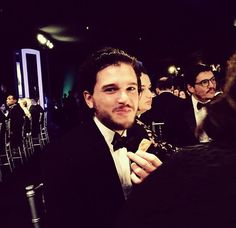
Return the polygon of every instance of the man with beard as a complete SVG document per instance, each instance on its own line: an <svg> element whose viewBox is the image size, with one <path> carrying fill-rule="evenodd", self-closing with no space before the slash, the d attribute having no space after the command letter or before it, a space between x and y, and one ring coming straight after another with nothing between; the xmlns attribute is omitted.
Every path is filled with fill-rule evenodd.
<svg viewBox="0 0 236 228"><path fill-rule="evenodd" d="M187 86L187 89L191 95L188 99L185 99L185 105L183 109L183 113L179 120L180 125L179 130L178 137L180 137L180 146L189 145L208 142L211 140L208 136L204 131L200 135L196 136L196 128L201 125L202 121L205 117L207 113L206 111L206 107L213 98L214 98L216 89L216 79L211 68L209 66L201 64L191 66L186 72L185 75L185 82Z"/></svg>
<svg viewBox="0 0 236 228"><path fill-rule="evenodd" d="M70 132L61 140L55 144L50 146L45 153L45 158L43 162L43 180L45 188L45 195L47 210L47 218L46 220L48 227L81 227L85 228L96 227L108 227L131 192L132 188L137 184L141 183L151 172L161 165L161 161L154 155L140 151L136 151L128 152L124 145L119 145L121 141L115 141L116 137L120 138L126 136L127 130L133 125L138 107L140 80L140 75L137 60L121 50L112 48L105 48L93 54L81 67L79 84L85 107L84 106L85 118L83 122Z"/></svg>

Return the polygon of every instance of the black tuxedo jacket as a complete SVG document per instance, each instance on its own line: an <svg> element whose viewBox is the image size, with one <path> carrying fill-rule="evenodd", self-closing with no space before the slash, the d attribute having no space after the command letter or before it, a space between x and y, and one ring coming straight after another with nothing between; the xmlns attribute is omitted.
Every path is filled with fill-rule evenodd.
<svg viewBox="0 0 236 228"><path fill-rule="evenodd" d="M44 116L44 109L38 104L34 105L31 105L29 109L30 114L31 112L32 128L32 135L33 137L37 137L40 132L40 125L41 123L42 124ZM42 119L40 124L40 114L40 113L41 113L43 114Z"/></svg>
<svg viewBox="0 0 236 228"><path fill-rule="evenodd" d="M5 147L5 123L6 117L0 109L0 126L1 124L0 131L0 153L1 155L4 151Z"/></svg>
<svg viewBox="0 0 236 228"><path fill-rule="evenodd" d="M157 122L163 122L164 124L162 128L162 140L172 144L177 145L182 144L181 127L179 120L182 118L184 105L184 100L176 96L169 92L164 92L154 98L151 110L150 110L146 112L141 116L141 120L149 125L151 125L152 121ZM158 131L157 134L159 134Z"/></svg>
<svg viewBox="0 0 236 228"><path fill-rule="evenodd" d="M165 163L155 171L140 185L134 190L132 195L127 201L127 203L121 211L121 215L117 220L117 225L111 228L119 228L123 226L131 228L169 228L173 227L190 228L207 228L212 227L217 228L221 227L232 228L236 227L235 210L232 210L236 204L236 146L236 142L229 140L219 142L214 142L187 147L181 151L177 153L169 163Z"/></svg>
<svg viewBox="0 0 236 228"><path fill-rule="evenodd" d="M45 194L47 210L47 217L46 224L50 227L78 227L87 228L98 227L109 227L109 225L125 200L120 182L110 150L103 137L93 120L91 120L76 127L59 140L57 140L46 149L42 161L42 180L45 186Z"/></svg>
<svg viewBox="0 0 236 228"><path fill-rule="evenodd" d="M9 113L8 114L7 119L10 119L10 137L11 143L13 147L18 147L16 146L22 145L22 129L23 127L25 114L23 110L18 103L13 106L13 107L9 109Z"/></svg>
<svg viewBox="0 0 236 228"><path fill-rule="evenodd" d="M194 114L194 110L192 102L191 97L188 98L183 101L185 101L183 110L183 114L180 116L183 117L179 119L179 123L181 126L182 131L181 129L182 134L180 135L181 139L180 141L182 146L198 144L199 142L195 135L196 123L195 115Z"/></svg>

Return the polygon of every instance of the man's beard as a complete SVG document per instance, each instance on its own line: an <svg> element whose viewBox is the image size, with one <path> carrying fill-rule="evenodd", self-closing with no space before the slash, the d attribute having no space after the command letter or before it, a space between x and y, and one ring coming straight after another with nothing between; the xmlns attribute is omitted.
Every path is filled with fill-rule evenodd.
<svg viewBox="0 0 236 228"><path fill-rule="evenodd" d="M102 112L100 112L96 110L95 112L97 117L104 125L110 129L115 131L118 130L122 130L127 129L133 126L133 125L135 121L135 115L133 119L134 120L124 123L120 123L116 121L113 120L112 116L106 113Z"/></svg>

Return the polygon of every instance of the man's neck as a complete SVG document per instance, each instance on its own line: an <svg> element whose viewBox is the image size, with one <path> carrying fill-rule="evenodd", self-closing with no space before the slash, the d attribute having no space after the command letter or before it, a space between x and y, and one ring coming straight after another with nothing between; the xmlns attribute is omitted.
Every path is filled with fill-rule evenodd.
<svg viewBox="0 0 236 228"><path fill-rule="evenodd" d="M95 116L94 115L94 120L97 124L98 125L102 126L102 128L106 128L110 130L111 131L116 132L122 136L126 136L126 129L118 130L112 129L107 126L103 123Z"/></svg>
<svg viewBox="0 0 236 228"><path fill-rule="evenodd" d="M206 103L210 101L210 99L203 99L199 97L198 97L193 94L192 96L193 96L195 100L202 103Z"/></svg>

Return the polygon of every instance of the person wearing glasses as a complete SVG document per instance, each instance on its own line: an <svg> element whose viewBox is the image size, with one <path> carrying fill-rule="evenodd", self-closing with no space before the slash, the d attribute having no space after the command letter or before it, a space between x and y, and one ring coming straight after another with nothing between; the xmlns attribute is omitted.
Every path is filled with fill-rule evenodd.
<svg viewBox="0 0 236 228"><path fill-rule="evenodd" d="M210 101L215 97L216 89L216 79L214 74L210 66L205 65L201 64L197 64L190 67L185 73L185 82L190 95L188 99L186 99L185 106L182 117L181 123L183 131L182 133L183 139L182 141L183 145L189 145L208 142L211 140L205 132L197 136L196 135L196 128L201 125L202 121L205 117L207 113L206 108Z"/></svg>

